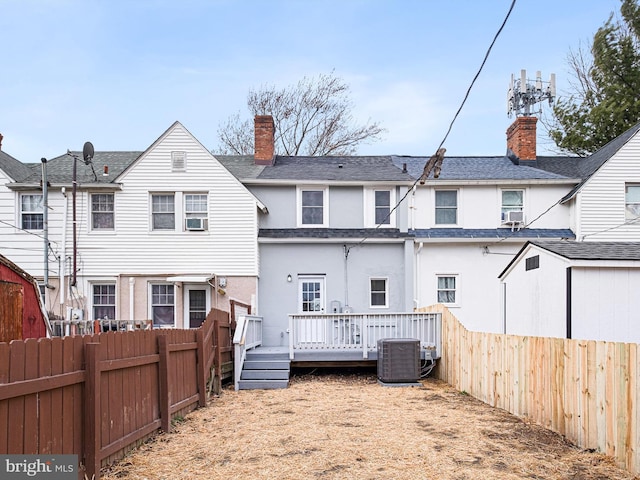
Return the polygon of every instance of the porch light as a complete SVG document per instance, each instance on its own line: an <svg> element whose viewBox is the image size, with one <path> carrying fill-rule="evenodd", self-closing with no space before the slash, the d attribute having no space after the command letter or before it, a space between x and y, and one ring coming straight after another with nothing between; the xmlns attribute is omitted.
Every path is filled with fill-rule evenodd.
<svg viewBox="0 0 640 480"><path fill-rule="evenodd" d="M287 282L290 282L288 283L292 282L292 278L291 274L288 274L287 278Z"/></svg>

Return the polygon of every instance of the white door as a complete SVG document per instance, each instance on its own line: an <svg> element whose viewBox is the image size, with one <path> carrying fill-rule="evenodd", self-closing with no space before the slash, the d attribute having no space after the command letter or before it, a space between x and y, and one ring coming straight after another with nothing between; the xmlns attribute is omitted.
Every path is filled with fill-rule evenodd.
<svg viewBox="0 0 640 480"><path fill-rule="evenodd" d="M185 328L198 328L205 319L210 309L210 297L209 293L210 289L207 286L194 284L195 285L184 285L184 296L183 300L184 304L184 322Z"/></svg>
<svg viewBox="0 0 640 480"><path fill-rule="evenodd" d="M300 277L299 282L299 313L321 315L325 313L325 281L324 277ZM302 342L324 342L325 338L325 322L320 318L310 318L308 319L302 319L300 325L299 340Z"/></svg>

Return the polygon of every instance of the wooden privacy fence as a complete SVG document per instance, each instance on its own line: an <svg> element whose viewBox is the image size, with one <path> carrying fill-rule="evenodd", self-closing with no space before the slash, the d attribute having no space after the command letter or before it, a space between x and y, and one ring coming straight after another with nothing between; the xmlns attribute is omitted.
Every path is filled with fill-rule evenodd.
<svg viewBox="0 0 640 480"><path fill-rule="evenodd" d="M631 344L481 333L467 331L445 306L435 305L420 310L442 312L442 356L436 375L460 391L464 391L486 403L531 420L562 435L581 448L597 450L614 458L618 464L635 474L640 473L640 433L638 411L640 400L640 374L637 344Z"/></svg>
<svg viewBox="0 0 640 480"><path fill-rule="evenodd" d="M89 478L99 478L100 467L118 459L158 430L170 432L173 419L206 403L207 382L212 371L220 375L221 369L217 345L219 336L229 335L229 314L214 309L199 329L190 330L146 330L21 341L0 344L0 454L77 454ZM216 335L218 326L223 333Z"/></svg>

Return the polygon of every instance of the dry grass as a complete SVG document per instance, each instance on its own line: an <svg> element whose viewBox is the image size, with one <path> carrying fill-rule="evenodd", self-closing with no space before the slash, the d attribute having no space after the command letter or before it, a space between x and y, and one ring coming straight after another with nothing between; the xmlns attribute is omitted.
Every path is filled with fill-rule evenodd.
<svg viewBox="0 0 640 480"><path fill-rule="evenodd" d="M439 480L490 479L566 479L613 480L638 478L616 467L609 457L579 450L554 433L523 421L501 410L492 408L436 380L423 380L420 387L382 387L370 371L346 374L302 375L293 377L289 389L236 392L228 388L206 408L193 412L169 434L160 434L104 473L102 479L231 479L244 478L267 479L433 479Z"/></svg>

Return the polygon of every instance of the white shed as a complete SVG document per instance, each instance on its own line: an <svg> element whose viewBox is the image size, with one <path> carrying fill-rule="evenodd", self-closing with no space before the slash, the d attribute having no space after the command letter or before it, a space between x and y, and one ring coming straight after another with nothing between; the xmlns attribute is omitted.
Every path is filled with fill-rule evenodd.
<svg viewBox="0 0 640 480"><path fill-rule="evenodd" d="M640 242L584 242L562 241L529 241L519 252L499 276L502 285L503 315L504 332L509 334L582 339L589 340L640 343L640 246Z"/></svg>

